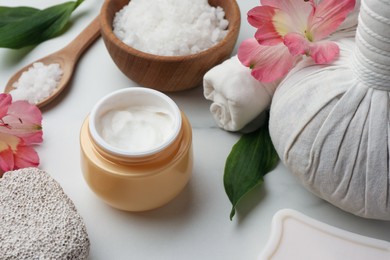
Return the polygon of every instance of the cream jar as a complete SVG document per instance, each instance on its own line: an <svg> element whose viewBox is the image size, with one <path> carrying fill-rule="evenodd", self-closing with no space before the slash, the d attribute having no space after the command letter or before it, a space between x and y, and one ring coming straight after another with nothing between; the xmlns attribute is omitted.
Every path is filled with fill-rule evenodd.
<svg viewBox="0 0 390 260"><path fill-rule="evenodd" d="M85 120L81 128L80 138L81 154L81 167L85 180L95 194L108 204L115 208L128 211L144 211L159 207L169 202L181 192L188 182L192 172L193 163L192 140L192 129L186 116L169 97L158 91L147 88L135 87L120 90L107 95L94 106L90 114Z"/></svg>

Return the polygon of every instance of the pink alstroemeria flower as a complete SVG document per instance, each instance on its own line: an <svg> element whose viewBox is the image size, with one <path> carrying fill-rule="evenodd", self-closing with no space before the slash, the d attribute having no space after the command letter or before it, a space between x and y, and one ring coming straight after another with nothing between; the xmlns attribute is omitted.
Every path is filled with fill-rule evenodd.
<svg viewBox="0 0 390 260"><path fill-rule="evenodd" d="M272 46L260 45L255 38L251 38L242 42L239 47L238 52L238 58L243 65L251 69L251 75L258 80L265 83L274 81L286 75L289 71L300 58L299 56L295 56L291 55L287 47L283 43L279 43Z"/></svg>
<svg viewBox="0 0 390 260"><path fill-rule="evenodd" d="M283 42L288 48L292 55L299 55L304 54L312 57L315 62L321 64L331 63L339 55L339 49L336 43L323 39L335 31L353 9L355 5L355 0L322 0L318 5L312 0L261 0L261 5L252 9L248 12L248 22L253 26L258 28L255 37L261 45L275 45Z"/></svg>
<svg viewBox="0 0 390 260"><path fill-rule="evenodd" d="M38 166L39 162L39 158L35 150L29 146L42 142L42 129L41 125L42 121L42 115L39 109L35 106L30 104L26 101L20 101L12 102L12 97L8 94L0 94L0 178L5 171L6 171L33 166Z"/></svg>

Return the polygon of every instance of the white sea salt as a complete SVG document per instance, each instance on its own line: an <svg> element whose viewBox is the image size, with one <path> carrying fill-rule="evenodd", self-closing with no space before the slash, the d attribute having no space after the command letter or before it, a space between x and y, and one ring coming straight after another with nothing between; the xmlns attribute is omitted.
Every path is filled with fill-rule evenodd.
<svg viewBox="0 0 390 260"><path fill-rule="evenodd" d="M183 55L194 54L209 48L222 40L227 34L228 21L224 18L225 14L221 7L213 7L209 5L207 0L132 0L124 8L117 12L113 22L114 34L126 44L141 51L153 54L167 56L179 56Z"/></svg>
<svg viewBox="0 0 390 260"><path fill-rule="evenodd" d="M12 85L15 89L10 92L12 96L13 100L26 100L32 104L36 104L42 100L46 98L54 91L61 79L63 72L59 64L55 63L47 65L40 62L35 62L27 71L23 72L19 79Z"/></svg>

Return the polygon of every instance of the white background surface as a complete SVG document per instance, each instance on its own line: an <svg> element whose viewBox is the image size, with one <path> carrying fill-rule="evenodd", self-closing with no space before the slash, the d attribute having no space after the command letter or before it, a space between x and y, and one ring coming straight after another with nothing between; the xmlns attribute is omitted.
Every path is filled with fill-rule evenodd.
<svg viewBox="0 0 390 260"><path fill-rule="evenodd" d="M118 89L137 86L118 70L106 50L103 42L100 38L82 57L70 86L56 101L42 110L43 116L44 142L36 147L41 159L40 168L48 172L57 180L74 203L85 221L91 242L90 259L256 259L268 239L272 216L281 208L292 208L318 220L349 231L379 239L390 241L390 222L363 219L344 212L316 197L304 189L288 171L281 164L265 177L265 184L251 193L240 206L237 214L233 221L228 220L231 206L223 188L223 175L225 161L233 145L239 138L238 134L225 132L217 127L209 111L209 102L204 99L201 86L192 90L169 95L188 116L193 128L194 158L195 162L193 176L185 190L175 199L163 208L143 213L131 213L119 211L106 205L95 196L84 181L79 165L79 133L81 124L95 103L106 94ZM87 0L72 14L72 24L63 35L34 47L18 50L0 49L0 85L4 86L13 73L22 67L65 46L99 13L103 0ZM246 11L259 4L259 0L238 0L242 15L241 31L237 44L254 34L254 30L246 21ZM43 8L66 1L55 0L0 0L0 6L19 6L24 5Z"/></svg>

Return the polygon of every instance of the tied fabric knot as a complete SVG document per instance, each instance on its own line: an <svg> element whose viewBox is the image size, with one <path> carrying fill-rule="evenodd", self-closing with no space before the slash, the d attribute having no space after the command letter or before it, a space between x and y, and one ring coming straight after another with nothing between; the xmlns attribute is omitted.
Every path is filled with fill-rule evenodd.
<svg viewBox="0 0 390 260"><path fill-rule="evenodd" d="M382 1L383 8L379 9L378 5L373 4L369 2L362 2L359 20L359 26L356 35L356 48L353 56L352 69L360 82L369 87L381 90L390 91L390 34L388 33L390 25L390 20L384 9L390 9L390 1Z"/></svg>

